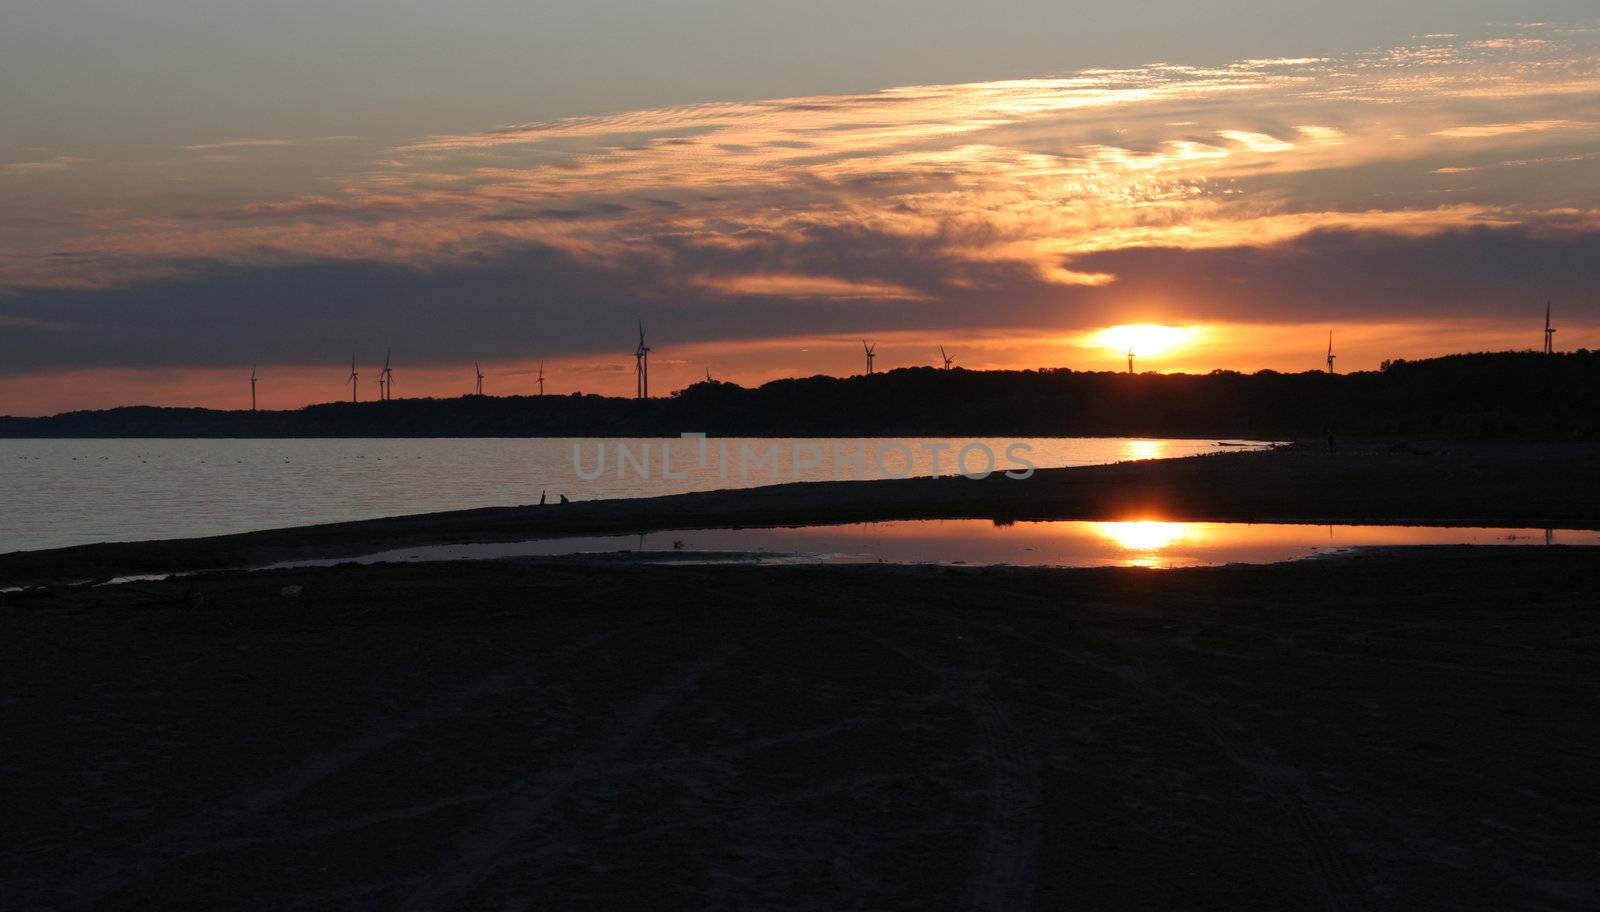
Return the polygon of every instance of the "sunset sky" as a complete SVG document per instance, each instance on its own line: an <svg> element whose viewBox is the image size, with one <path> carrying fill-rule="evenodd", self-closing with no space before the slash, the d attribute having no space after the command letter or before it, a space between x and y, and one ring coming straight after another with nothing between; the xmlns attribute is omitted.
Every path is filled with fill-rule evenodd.
<svg viewBox="0 0 1600 912"><path fill-rule="evenodd" d="M0 19L0 415L139 403L247 407L250 365L259 364L263 408L338 399L354 352L365 397L390 346L401 396L468 393L476 360L491 394L531 393L542 360L549 392L630 393L636 319L650 330L653 392L666 393L710 373L737 382L863 370L860 339L877 341L877 369L936 364L943 344L963 367L1126 368L1124 325L1147 323L1138 368L1165 371L1320 369L1331 329L1342 370L1374 369L1385 358L1539 346L1545 300L1553 300L1559 348L1600 347L1600 24L1589 2L1258 3L1133 2L1090 13L1061 3L817 2L780 10L721 1L564 3L281 2L23 0Z"/></svg>

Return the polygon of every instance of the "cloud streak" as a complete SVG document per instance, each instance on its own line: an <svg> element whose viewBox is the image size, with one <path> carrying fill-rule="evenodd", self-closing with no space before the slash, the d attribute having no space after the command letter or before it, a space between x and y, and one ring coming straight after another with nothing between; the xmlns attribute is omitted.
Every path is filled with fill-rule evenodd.
<svg viewBox="0 0 1600 912"><path fill-rule="evenodd" d="M302 146L320 143L346 141L355 138L350 136L337 135L306 138L246 138L222 140L208 143L192 144L179 147L184 151L195 152L220 151L260 148Z"/></svg>
<svg viewBox="0 0 1600 912"><path fill-rule="evenodd" d="M0 174L19 175L32 175L53 172L65 171L86 163L89 159L73 156L59 156L51 159L0 164Z"/></svg>

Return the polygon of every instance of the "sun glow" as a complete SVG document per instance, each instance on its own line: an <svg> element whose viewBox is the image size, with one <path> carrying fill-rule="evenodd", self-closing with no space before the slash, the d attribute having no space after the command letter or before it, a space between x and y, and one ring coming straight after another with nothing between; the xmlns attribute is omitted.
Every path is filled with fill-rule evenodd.
<svg viewBox="0 0 1600 912"><path fill-rule="evenodd" d="M1167 448L1165 441L1142 440L1129 440L1123 446L1123 458L1129 460L1144 460L1161 458Z"/></svg>
<svg viewBox="0 0 1600 912"><path fill-rule="evenodd" d="M1177 327L1154 324L1130 324L1109 327L1093 333L1090 341L1094 345L1122 353L1132 352L1136 356L1158 356L1192 344L1200 333L1196 327Z"/></svg>
<svg viewBox="0 0 1600 912"><path fill-rule="evenodd" d="M1129 522L1105 522L1096 524L1095 529L1099 534L1115 542L1123 548L1133 551L1159 551L1189 536L1191 524L1154 521L1133 521Z"/></svg>

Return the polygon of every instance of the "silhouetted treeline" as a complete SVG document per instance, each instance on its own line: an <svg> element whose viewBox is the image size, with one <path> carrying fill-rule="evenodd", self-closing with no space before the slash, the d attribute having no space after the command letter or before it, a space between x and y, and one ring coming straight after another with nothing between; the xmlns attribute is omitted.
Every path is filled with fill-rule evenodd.
<svg viewBox="0 0 1600 912"><path fill-rule="evenodd" d="M753 389L722 382L701 382L666 398L643 401L595 396L479 397L323 404L292 411L223 411L188 408L133 407L66 413L46 418L0 418L0 437L435 437L468 436L672 436L691 430L722 436L1162 436L1320 438L1327 435L1494 438L1600 438L1600 351L1547 355L1532 353L1465 354L1418 361L1390 361L1382 371L1347 374L1218 371L1204 375L1129 374L1065 370L979 371L912 368L865 376L778 380Z"/></svg>

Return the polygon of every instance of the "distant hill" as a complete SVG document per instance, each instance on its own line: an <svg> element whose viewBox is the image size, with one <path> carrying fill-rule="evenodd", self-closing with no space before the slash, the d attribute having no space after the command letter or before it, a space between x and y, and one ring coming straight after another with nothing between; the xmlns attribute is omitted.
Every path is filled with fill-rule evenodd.
<svg viewBox="0 0 1600 912"><path fill-rule="evenodd" d="M233 437L673 436L691 430L722 436L1187 436L1301 438L1327 435L1477 438L1600 438L1600 351L1546 355L1528 352L1471 354L1387 363L1381 371L1346 374L1217 371L1206 375L1130 374L1065 370L980 371L909 368L868 376L783 379L752 389L721 382L701 382L666 398L643 401L595 396L479 397L323 404L292 411L226 411L191 408L130 407L65 413L46 418L0 418L0 437Z"/></svg>

